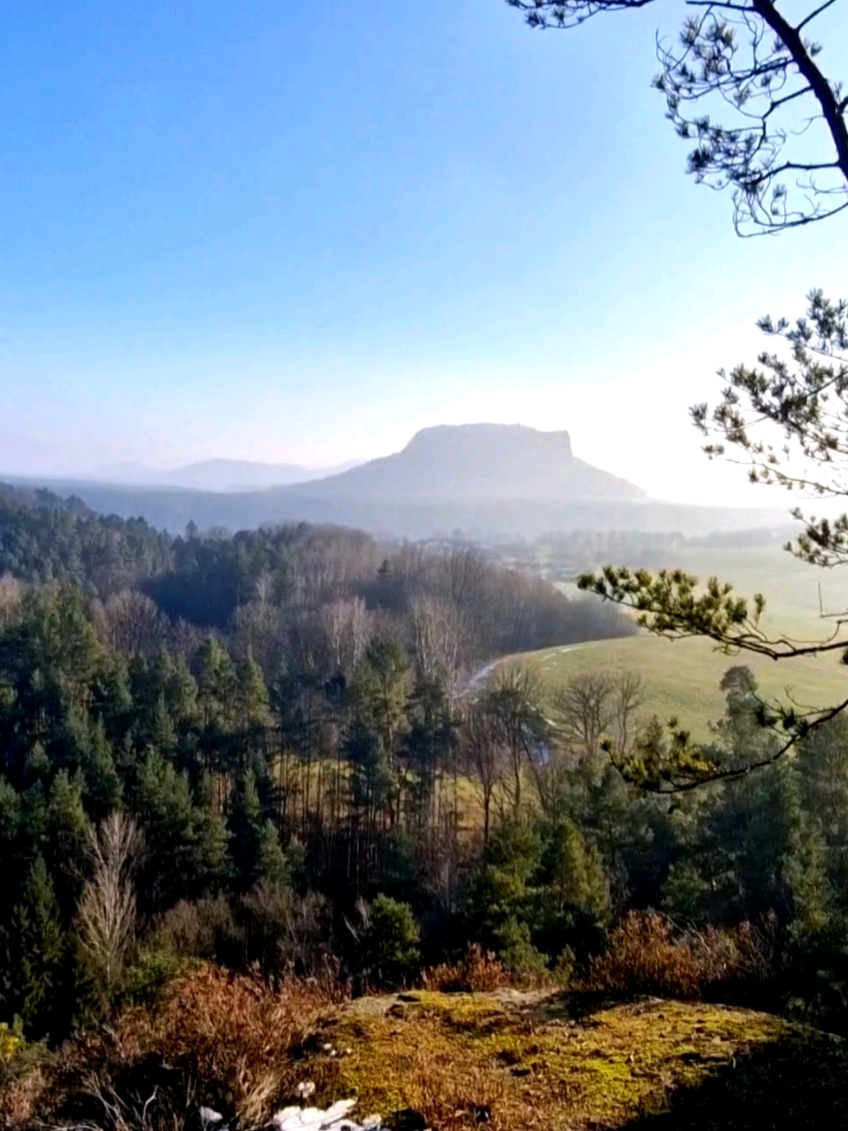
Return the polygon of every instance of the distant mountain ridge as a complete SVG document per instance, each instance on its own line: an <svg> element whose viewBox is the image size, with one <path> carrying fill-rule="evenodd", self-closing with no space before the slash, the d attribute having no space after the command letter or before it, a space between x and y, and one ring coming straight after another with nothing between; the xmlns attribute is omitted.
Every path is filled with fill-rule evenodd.
<svg viewBox="0 0 848 1131"><path fill-rule="evenodd" d="M785 524L786 512L778 509L714 507L667 503L649 498L639 486L575 458L567 431L544 432L518 425L479 424L422 429L400 452L323 478L253 489L213 489L200 486L204 474L212 478L224 468L223 480L231 484L234 461L212 461L187 468L187 482L138 483L76 478L2 476L9 482L31 487L45 486L63 495L76 495L95 511L127 517L140 516L158 528L180 533L190 521L203 530L220 526L233 531L261 525L303 521L357 527L380 537L425 539L461 530L481 542L508 537L532 538L548 532L575 530L676 531L687 535ZM257 467L281 467L247 462L248 474L255 476Z"/></svg>
<svg viewBox="0 0 848 1131"><path fill-rule="evenodd" d="M310 482L309 494L325 499L378 500L390 501L448 499L456 502L474 500L544 502L578 502L591 501L620 502L648 499L645 490L574 457L568 431L545 432L521 425L473 424L429 427L418 432L400 452L371 461L343 473Z"/></svg>
<svg viewBox="0 0 848 1131"><path fill-rule="evenodd" d="M360 465L363 461L350 461L330 468L311 469L295 464L281 464L220 458L193 463L170 470L154 469L140 463L117 463L100 468L92 477L94 481L119 485L146 486L165 486L207 491L233 492L268 489L272 487L303 483L342 473Z"/></svg>

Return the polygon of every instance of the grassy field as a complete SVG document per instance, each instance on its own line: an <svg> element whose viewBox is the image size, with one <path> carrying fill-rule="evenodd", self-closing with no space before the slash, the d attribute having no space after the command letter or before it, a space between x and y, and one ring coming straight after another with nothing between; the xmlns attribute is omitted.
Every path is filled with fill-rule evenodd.
<svg viewBox="0 0 848 1131"><path fill-rule="evenodd" d="M594 643L569 649L555 648L520 658L538 668L546 683L555 684L582 670L636 671L643 677L646 715L675 716L698 737L706 737L709 722L721 717L724 700L718 686L723 673L730 665L746 663L755 671L763 693L782 698L789 696L806 706L820 707L848 697L848 671L840 662L840 653L775 662L748 655L728 656L715 650L709 641L697 639L670 641L643 634L627 639ZM770 634L781 633L806 642L827 637L837 627L833 614L848 608L848 574L808 567L777 547L735 550L687 549L673 562L704 580L713 575L732 583L741 596L761 592L768 600L762 626ZM848 646L848 629L840 633Z"/></svg>

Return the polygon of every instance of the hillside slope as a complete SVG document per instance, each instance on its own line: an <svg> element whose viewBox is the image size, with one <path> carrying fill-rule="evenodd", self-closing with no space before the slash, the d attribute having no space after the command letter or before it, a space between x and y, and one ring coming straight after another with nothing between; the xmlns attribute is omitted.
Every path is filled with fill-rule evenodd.
<svg viewBox="0 0 848 1131"><path fill-rule="evenodd" d="M332 477L311 483L310 493L323 498L347 498L355 500L402 500L447 499L453 500L594 501L619 502L640 500L648 497L640 487L573 457L568 431L545 432L519 425L476 424L432 427L419 431L403 450Z"/></svg>
<svg viewBox="0 0 848 1131"><path fill-rule="evenodd" d="M97 513L131 518L142 517L153 527L180 534L190 521L203 530L221 525L232 531L285 522L326 523L360 529L379 536L425 539L460 529L483 542L490 537L537 537L549 531L600 530L676 531L685 535L724 530L747 530L786 522L786 512L773 509L708 507L635 500L626 502L487 500L360 500L313 493L313 483L254 492L217 493L167 487L131 487L86 481L49 479L27 480L8 476L5 482L28 489L45 488L62 496L75 495Z"/></svg>
<svg viewBox="0 0 848 1131"><path fill-rule="evenodd" d="M263 490L271 487L303 483L339 474L359 465L362 461L352 461L335 467L311 469L298 465L227 459L211 459L168 470L154 469L141 464L114 464L101 468L92 478L99 482L132 486L149 486L172 487L203 491L224 492Z"/></svg>

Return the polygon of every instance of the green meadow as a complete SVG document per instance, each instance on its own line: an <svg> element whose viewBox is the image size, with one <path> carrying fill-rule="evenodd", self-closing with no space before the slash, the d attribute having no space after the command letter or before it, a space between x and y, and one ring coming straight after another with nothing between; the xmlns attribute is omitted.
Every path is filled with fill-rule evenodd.
<svg viewBox="0 0 848 1131"><path fill-rule="evenodd" d="M643 632L634 637L541 651L520 658L535 667L548 685L553 686L578 672L599 670L632 671L642 676L645 702L641 713L666 718L675 716L698 737L706 737L709 723L722 716L723 696L718 687L723 673L730 665L747 664L755 671L761 690L768 696L795 701L806 707L823 707L848 697L848 670L841 662L841 651L820 656L772 661L746 652L728 656L703 639L665 640ZM835 633L848 644L848 628L839 625L839 614L848 609L848 572L810 567L777 546L752 549L684 549L670 565L680 566L704 581L713 576L733 584L735 591L746 597L760 591L767 601L761 627L770 636L784 636L800 643L825 639Z"/></svg>

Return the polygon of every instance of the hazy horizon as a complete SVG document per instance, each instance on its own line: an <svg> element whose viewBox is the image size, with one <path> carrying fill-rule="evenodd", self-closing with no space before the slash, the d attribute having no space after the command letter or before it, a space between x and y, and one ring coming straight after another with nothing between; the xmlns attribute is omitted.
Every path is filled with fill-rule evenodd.
<svg viewBox="0 0 848 1131"><path fill-rule="evenodd" d="M343 460L333 464L307 466L285 458L268 460L217 455L170 465L155 465L142 461L117 461L107 464L74 466L43 470L37 467L27 470L7 467L0 463L0 482L3 477L74 482L84 481L155 487L159 476L161 485L170 485L169 475L219 462L261 467L295 468L309 474L333 475L362 464L404 450L411 437L392 452L379 452L366 458ZM646 490L650 500L733 507L790 508L786 493L775 488L753 487L739 482L741 469L709 463L705 457L701 457L712 479L737 479L735 487L729 487L727 497L718 498L713 481L705 498L689 492L685 498L673 495L673 487L664 494L656 493L632 475L621 473L621 477ZM570 435L573 456L605 471L611 470L604 462L587 460L579 449L575 449L574 436ZM246 490L258 489L263 485L258 483L240 488ZM561 429L541 428L540 433L555 433ZM491 421L474 421L461 423L483 424L502 423ZM222 487L201 487L202 490L230 490ZM293 484L298 480L284 480ZM659 491L665 484L659 482ZM144 477L149 472L151 479Z"/></svg>
<svg viewBox="0 0 848 1131"><path fill-rule="evenodd" d="M747 487L744 471L707 463L686 414L690 404L719 396L718 368L755 359L762 346L754 321L764 313L798 315L813 285L838 296L846 280L832 249L848 234L848 214L774 239L740 241L733 232L728 196L698 188L683 172L687 150L664 119L663 99L651 88L656 30L673 37L681 11L653 8L590 22L574 32L533 34L502 0L416 0L378 13L362 3L283 11L278 3L138 4L85 0L71 10L53 1L8 12L3 153L15 175L0 183L3 252L0 474L86 476L107 464L140 462L163 470L218 457L319 468L398 452L422 426L488 421L570 431L576 456L644 488L654 499L771 506L774 495ZM847 13L833 8L821 18L826 44L848 41Z"/></svg>

